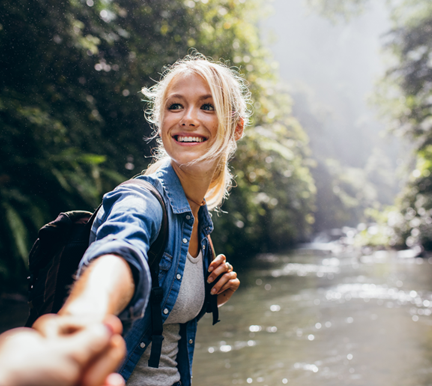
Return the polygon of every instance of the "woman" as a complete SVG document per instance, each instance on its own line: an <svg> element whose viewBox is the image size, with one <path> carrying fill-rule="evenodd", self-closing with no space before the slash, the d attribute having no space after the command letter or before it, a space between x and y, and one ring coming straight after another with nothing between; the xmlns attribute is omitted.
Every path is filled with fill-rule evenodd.
<svg viewBox="0 0 432 386"><path fill-rule="evenodd" d="M240 283L234 270L222 254L212 260L211 246L208 237L214 226L207 210L218 208L232 184L227 162L234 152L248 118L246 104L247 93L241 79L225 65L214 63L199 55L193 55L177 62L163 74L162 80L151 88L142 90L152 105L146 116L155 126L159 140L157 159L142 178L153 184L163 197L167 209L169 229L167 245L160 266L159 284L163 288L162 317L164 324L162 351L158 368L148 367L151 350L151 317L147 306L151 285L147 256L150 246L159 233L163 214L160 204L152 194L138 185L122 185L104 196L103 205L93 226L91 238L92 243L82 260L78 280L60 314L57 331L62 332L66 325L98 322L109 314L117 314L124 322L136 320L125 337L128 353L121 372L130 385L165 386L191 384L192 362L197 322L205 312L205 282L214 283L212 295L217 296L217 306L224 304L238 288Z"/></svg>

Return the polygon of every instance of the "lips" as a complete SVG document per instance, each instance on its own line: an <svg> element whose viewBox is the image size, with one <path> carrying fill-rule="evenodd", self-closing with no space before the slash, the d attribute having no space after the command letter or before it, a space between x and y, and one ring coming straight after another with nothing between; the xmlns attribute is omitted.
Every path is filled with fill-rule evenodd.
<svg viewBox="0 0 432 386"><path fill-rule="evenodd" d="M207 138L199 136L193 136L176 135L172 137L178 142L185 143L201 143L207 140Z"/></svg>

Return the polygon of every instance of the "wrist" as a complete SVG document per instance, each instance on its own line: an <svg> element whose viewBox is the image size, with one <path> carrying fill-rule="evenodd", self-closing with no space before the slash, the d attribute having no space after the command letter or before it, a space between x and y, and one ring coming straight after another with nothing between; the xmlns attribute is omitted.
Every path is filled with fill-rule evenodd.
<svg viewBox="0 0 432 386"><path fill-rule="evenodd" d="M134 283L131 270L127 262L122 258L116 255L103 255L92 262L79 279L75 282L70 295L65 304L59 312L60 315L83 316L90 316L101 320L108 315L117 315L126 307L133 295L134 291Z"/></svg>
<svg viewBox="0 0 432 386"><path fill-rule="evenodd" d="M101 298L95 299L89 299L85 298L78 298L67 302L57 314L61 316L84 317L89 318L96 321L102 321L110 312L107 302L104 302Z"/></svg>

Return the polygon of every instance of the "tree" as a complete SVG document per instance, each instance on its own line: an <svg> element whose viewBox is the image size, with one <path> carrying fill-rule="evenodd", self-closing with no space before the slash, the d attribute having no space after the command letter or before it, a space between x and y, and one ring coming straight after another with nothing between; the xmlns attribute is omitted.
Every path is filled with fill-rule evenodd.
<svg viewBox="0 0 432 386"><path fill-rule="evenodd" d="M0 65L2 69L0 81L0 151L4 158L0 168L0 197L5 215L0 221L1 240L0 251L5 258L0 262L1 286L11 289L21 285L25 272L27 252L38 228L64 210L79 208L92 210L99 202L102 194L146 167L152 146L142 139L151 136L152 130L144 119L140 89L158 79L163 66L184 56L193 47L216 60L223 58L237 67L249 83L253 96L254 120L245 137L234 163L238 186L223 209L229 212L214 217L219 224L215 240L219 240L220 250L242 255L240 251L254 252L285 247L305 237L310 228L314 188L308 169L307 140L302 129L290 114L289 99L277 90L273 64L265 58L269 55L262 47L255 21L259 11L259 1L228 0L189 1L171 0L119 0L110 2L99 0L26 1L0 3ZM234 226L238 230L236 238L228 237ZM268 229L278 229L268 239ZM277 178L269 184L263 180Z"/></svg>
<svg viewBox="0 0 432 386"><path fill-rule="evenodd" d="M421 244L427 249L432 249L432 238L431 233L432 215L432 115L431 110L432 102L432 39L431 35L432 27L432 5L427 1L409 1L394 7L392 12L394 28L388 35L386 45L387 51L391 53L395 63L389 68L380 88L379 101L395 133L404 136L410 141L413 148L414 158L408 168L409 177L406 185L398 199L398 205L403 221L398 223L396 228L399 239L409 246Z"/></svg>

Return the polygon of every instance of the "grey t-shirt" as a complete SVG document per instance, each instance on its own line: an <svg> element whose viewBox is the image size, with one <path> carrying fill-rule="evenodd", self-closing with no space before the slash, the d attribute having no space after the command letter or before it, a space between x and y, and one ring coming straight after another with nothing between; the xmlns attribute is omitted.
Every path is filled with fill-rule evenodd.
<svg viewBox="0 0 432 386"><path fill-rule="evenodd" d="M151 368L147 366L151 351L151 343L142 355L127 383L128 386L165 386L174 384L180 380L180 376L177 366L178 341L180 340L180 324L185 323L195 318L200 311L204 303L205 293L203 270L202 252L200 251L198 256L195 258L188 253L182 281L178 297L174 306L163 327L163 334L164 338L162 346L159 368Z"/></svg>

